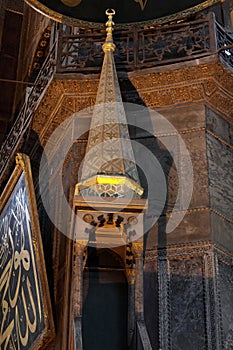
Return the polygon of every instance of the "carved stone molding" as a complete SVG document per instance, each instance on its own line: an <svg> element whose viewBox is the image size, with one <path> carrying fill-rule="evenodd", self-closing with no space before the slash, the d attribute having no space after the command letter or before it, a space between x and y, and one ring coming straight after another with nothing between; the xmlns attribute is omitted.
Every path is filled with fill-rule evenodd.
<svg viewBox="0 0 233 350"><path fill-rule="evenodd" d="M151 70L142 74L133 73L128 75L129 80L131 83L131 89L123 90L126 80L122 80L122 92L124 99L128 102L133 102L140 103L140 99L148 108L159 108L178 104L193 103L203 103L208 105L221 114L226 119L231 121L233 116L233 74L228 70L219 62L211 62L207 64L197 65L186 67L181 67L176 69L159 72ZM59 79L59 76L53 80L47 90L45 95L36 111L32 127L39 137L43 145L43 139L48 139L53 129L73 113L94 105L98 83L98 76L86 77L80 75L75 79L69 79L69 74L66 79Z"/></svg>
<svg viewBox="0 0 233 350"><path fill-rule="evenodd" d="M158 256L160 260L172 258L187 258L199 255L202 255L206 253L211 253L214 245L209 242L200 242L192 246L191 244L176 246L170 246L166 248L162 249L155 249L147 250L145 254L145 263L156 262L157 262L158 258Z"/></svg>

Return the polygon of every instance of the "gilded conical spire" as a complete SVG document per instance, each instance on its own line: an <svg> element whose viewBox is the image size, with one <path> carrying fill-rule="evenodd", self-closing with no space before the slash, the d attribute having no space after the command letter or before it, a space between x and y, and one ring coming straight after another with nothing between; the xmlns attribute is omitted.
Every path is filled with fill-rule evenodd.
<svg viewBox="0 0 233 350"><path fill-rule="evenodd" d="M129 135L125 112L122 100L113 54L115 47L112 36L114 22L112 20L115 10L107 10L108 20L106 24L107 37L105 43L103 44L104 58L96 100L93 113L86 152L82 172L81 180L76 189L80 194L109 197L141 197L143 190L140 185L139 179Z"/></svg>

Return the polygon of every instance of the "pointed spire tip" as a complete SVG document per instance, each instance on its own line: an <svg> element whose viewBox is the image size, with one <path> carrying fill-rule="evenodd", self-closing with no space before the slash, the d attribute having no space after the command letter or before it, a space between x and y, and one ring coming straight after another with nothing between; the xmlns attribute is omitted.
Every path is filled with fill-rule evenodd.
<svg viewBox="0 0 233 350"><path fill-rule="evenodd" d="M106 23L106 29L107 35L105 43L104 43L102 48L105 53L108 51L114 52L115 50L115 45L113 42L112 31L113 33L113 27L115 24L112 19L115 14L115 10L113 9L107 9L106 12L105 12L108 17L108 21Z"/></svg>

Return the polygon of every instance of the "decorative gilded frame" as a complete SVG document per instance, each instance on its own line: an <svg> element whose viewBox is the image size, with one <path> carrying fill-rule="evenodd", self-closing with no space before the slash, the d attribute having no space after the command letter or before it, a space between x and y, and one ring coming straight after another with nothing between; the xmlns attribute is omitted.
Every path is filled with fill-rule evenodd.
<svg viewBox="0 0 233 350"><path fill-rule="evenodd" d="M32 350L45 349L53 339L55 334L52 310L45 266L42 242L41 238L35 194L29 157L24 154L18 153L16 159L16 166L0 198L0 213L2 225L0 232L3 243L0 247L0 268L4 266L4 262L8 259L2 274L0 274L0 303L1 312L3 317L0 321L0 347L4 346L4 350L13 349ZM21 239L16 238L18 244L20 240L19 249L17 244L8 248L9 252L12 248L12 254L8 253L6 249L4 251L4 237L13 237L18 234L18 230L14 224L15 231L10 229L12 228L10 223L13 215L16 220L18 219L15 207L10 207L18 193L22 183L25 189L24 193L27 198L25 202L28 205L29 221L21 217ZM24 224L25 221L30 223L30 227L25 235ZM8 310L9 316L4 317L6 313L3 304L8 304ZM27 331L31 340L30 344L25 344ZM30 251L25 249L27 243L31 247ZM38 325L37 321L39 312L41 323ZM20 313L24 305L24 314ZM14 214L9 218L9 211ZM26 278L21 271L26 271ZM8 264L13 266L7 270ZM31 285L32 280L31 275L35 286ZM16 243L12 239L10 243ZM18 278L16 286L14 282ZM36 328L32 325L36 322ZM24 338L24 344L20 341ZM37 305L35 302L34 297L36 297ZM35 332L30 332L32 328ZM7 245L7 238L5 242ZM17 275L17 277L11 277Z"/></svg>

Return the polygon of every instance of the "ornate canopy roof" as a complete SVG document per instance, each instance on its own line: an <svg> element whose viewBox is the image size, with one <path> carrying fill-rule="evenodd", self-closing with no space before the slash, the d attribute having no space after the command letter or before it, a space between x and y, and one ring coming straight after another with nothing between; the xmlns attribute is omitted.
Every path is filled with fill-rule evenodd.
<svg viewBox="0 0 233 350"><path fill-rule="evenodd" d="M86 153L83 163L81 181L76 187L80 194L108 197L140 197L143 193L140 183L132 147L130 140L125 112L123 104L114 61L113 54L115 47L112 36L113 25L112 16L116 12L113 10L105 11L109 18L106 24L107 38L103 45L104 59L99 84L96 101L91 122Z"/></svg>

